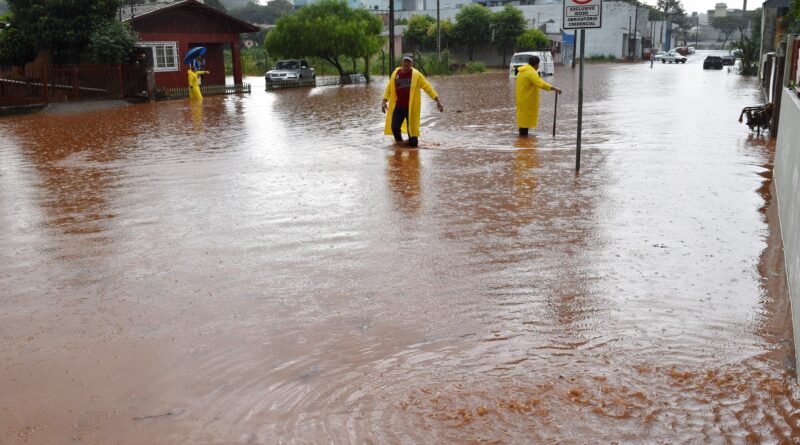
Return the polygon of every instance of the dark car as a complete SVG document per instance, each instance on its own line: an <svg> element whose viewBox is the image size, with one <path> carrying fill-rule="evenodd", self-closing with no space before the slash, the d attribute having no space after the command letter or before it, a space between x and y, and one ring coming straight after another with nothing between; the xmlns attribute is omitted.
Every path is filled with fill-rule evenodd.
<svg viewBox="0 0 800 445"><path fill-rule="evenodd" d="M703 69L722 69L723 65L722 58L718 56L707 56L703 63Z"/></svg>
<svg viewBox="0 0 800 445"><path fill-rule="evenodd" d="M724 65L731 65L731 66L735 64L735 56L731 55L724 55L722 56L721 57L723 66Z"/></svg>

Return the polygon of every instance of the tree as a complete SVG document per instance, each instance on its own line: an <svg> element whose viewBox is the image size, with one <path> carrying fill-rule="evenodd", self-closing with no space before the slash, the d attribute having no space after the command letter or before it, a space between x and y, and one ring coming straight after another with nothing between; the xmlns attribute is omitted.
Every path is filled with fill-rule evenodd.
<svg viewBox="0 0 800 445"><path fill-rule="evenodd" d="M758 73L758 58L760 50L760 38L748 37L742 35L738 42L733 42L732 45L735 48L740 50L740 67L739 72L741 75L750 76Z"/></svg>
<svg viewBox="0 0 800 445"><path fill-rule="evenodd" d="M408 23L408 28L404 31L403 36L404 41L411 47L420 50L429 48L435 45L435 37L432 41L427 33L428 29L432 24L435 27L436 20L432 17L427 15L412 16Z"/></svg>
<svg viewBox="0 0 800 445"><path fill-rule="evenodd" d="M341 61L342 58L354 58L369 57L380 51L385 39L380 34L384 26L378 17L363 9L352 10L345 1L335 0L324 0L301 8L294 14L283 16L277 21L274 29L267 34L265 45L269 53L290 57L318 57L324 59L337 69L341 77L347 77Z"/></svg>
<svg viewBox="0 0 800 445"><path fill-rule="evenodd" d="M657 8L662 11L665 20L669 23L679 23L685 16L685 12L681 3L680 0L657 0ZM672 26L668 25L665 38L669 46L671 43Z"/></svg>
<svg viewBox="0 0 800 445"><path fill-rule="evenodd" d="M90 38L87 54L89 59L93 62L100 63L110 63L114 64L124 62L128 55L134 51L137 38L136 33L131 29L129 25L121 23L118 19L108 20L105 24L100 24Z"/></svg>
<svg viewBox="0 0 800 445"><path fill-rule="evenodd" d="M440 22L439 30L441 34L441 48L449 48L450 44L455 40L454 25L449 19ZM427 29L427 36L434 44L437 41L438 35L436 24L434 21Z"/></svg>
<svg viewBox="0 0 800 445"><path fill-rule="evenodd" d="M742 27L742 16L727 15L722 17L713 17L712 26L724 34L724 39L722 45L723 50L730 35Z"/></svg>
<svg viewBox="0 0 800 445"><path fill-rule="evenodd" d="M800 0L792 0L789 9L788 13L785 15L782 23L785 28L787 33L796 34L800 33Z"/></svg>
<svg viewBox="0 0 800 445"><path fill-rule="evenodd" d="M527 51L545 48L549 45L549 40L545 34L539 29L527 29L516 41L516 49L519 51Z"/></svg>
<svg viewBox="0 0 800 445"><path fill-rule="evenodd" d="M456 22L454 28L454 32L458 41L467 48L469 61L473 61L474 49L481 45L491 41L491 18L492 14L489 9L479 4L473 4L462 8L456 16Z"/></svg>
<svg viewBox="0 0 800 445"><path fill-rule="evenodd" d="M31 38L36 49L50 51L55 63L74 63L80 61L80 55L87 46L95 30L115 18L120 0L7 0L12 16L12 26Z"/></svg>
<svg viewBox="0 0 800 445"><path fill-rule="evenodd" d="M36 57L36 48L32 37L13 25L0 32L0 66L7 65L13 65L20 66L32 60ZM8 18L11 18L9 14Z"/></svg>
<svg viewBox="0 0 800 445"><path fill-rule="evenodd" d="M491 23L494 36L494 43L498 48L502 55L502 65L506 66L506 53L513 51L515 45L518 37L524 33L526 28L526 21L521 11L508 3L502 11L493 14Z"/></svg>

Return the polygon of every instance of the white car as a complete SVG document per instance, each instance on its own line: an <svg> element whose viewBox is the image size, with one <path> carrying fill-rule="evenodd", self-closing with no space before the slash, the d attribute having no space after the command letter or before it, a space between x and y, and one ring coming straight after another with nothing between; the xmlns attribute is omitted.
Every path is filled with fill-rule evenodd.
<svg viewBox="0 0 800 445"><path fill-rule="evenodd" d="M540 63L538 72L541 77L554 76L555 71L552 54L547 50L542 51L529 51L516 53L512 56L509 68L509 78L516 78L519 67L528 64L529 57L535 55L540 58Z"/></svg>
<svg viewBox="0 0 800 445"><path fill-rule="evenodd" d="M308 63L304 60L290 59L292 60L281 60L276 63L272 70L268 71L265 76L265 80L268 85L273 82L302 81L313 81L315 77L314 69L310 67Z"/></svg>
<svg viewBox="0 0 800 445"><path fill-rule="evenodd" d="M682 63L686 64L687 58L676 51L668 51L665 56L661 59L662 63Z"/></svg>

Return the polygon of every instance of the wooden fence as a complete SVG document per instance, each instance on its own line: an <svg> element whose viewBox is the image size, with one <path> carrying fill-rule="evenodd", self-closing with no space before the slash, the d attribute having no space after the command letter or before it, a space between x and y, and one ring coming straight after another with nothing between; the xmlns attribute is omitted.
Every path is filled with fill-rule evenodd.
<svg viewBox="0 0 800 445"><path fill-rule="evenodd" d="M200 88L201 92L204 96L233 94L240 93L251 93L251 85L244 83L241 85L201 85ZM188 97L188 87L180 87L178 88L160 88L159 91L164 96L158 98L184 98Z"/></svg>
<svg viewBox="0 0 800 445"><path fill-rule="evenodd" d="M0 68L0 107L49 103L93 99L119 99L127 97L136 97L147 91L146 72L144 66L132 64L121 64L117 65L75 65L32 67L24 69L12 69Z"/></svg>

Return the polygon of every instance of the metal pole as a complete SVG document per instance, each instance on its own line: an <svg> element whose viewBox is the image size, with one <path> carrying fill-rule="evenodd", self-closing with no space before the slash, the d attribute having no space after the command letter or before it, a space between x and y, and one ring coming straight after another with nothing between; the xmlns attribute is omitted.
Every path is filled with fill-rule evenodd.
<svg viewBox="0 0 800 445"><path fill-rule="evenodd" d="M636 59L640 59L641 55L639 51L637 51L638 41L639 41L638 37L638 1L635 5L635 9L634 30L633 32L634 36L634 43L633 54Z"/></svg>
<svg viewBox="0 0 800 445"><path fill-rule="evenodd" d="M585 37L585 29L580 29L580 51L579 74L578 110L577 135L576 162L576 173L580 171L581 138L582 126L582 116L583 94L584 51Z"/></svg>
<svg viewBox="0 0 800 445"><path fill-rule="evenodd" d="M394 0L389 0L389 53L390 59L389 64L389 72L392 72L395 66L395 50L394 19Z"/></svg>
<svg viewBox="0 0 800 445"><path fill-rule="evenodd" d="M440 0L436 0L437 16L436 18L437 22L437 57L440 62L441 60L441 38L440 15Z"/></svg>
<svg viewBox="0 0 800 445"><path fill-rule="evenodd" d="M554 112L553 131L553 136L554 138L556 134L556 130L557 110L557 103L559 94L556 91L555 97L554 108Z"/></svg>
<svg viewBox="0 0 800 445"><path fill-rule="evenodd" d="M577 39L578 31L574 29L573 34L573 50L571 67L574 69L576 60L577 58L576 49L577 51L578 37Z"/></svg>
<svg viewBox="0 0 800 445"><path fill-rule="evenodd" d="M632 36L631 38L632 24L632 17L629 16L629 20L628 39L627 45L628 53L627 57L630 61L632 58L631 44Z"/></svg>

